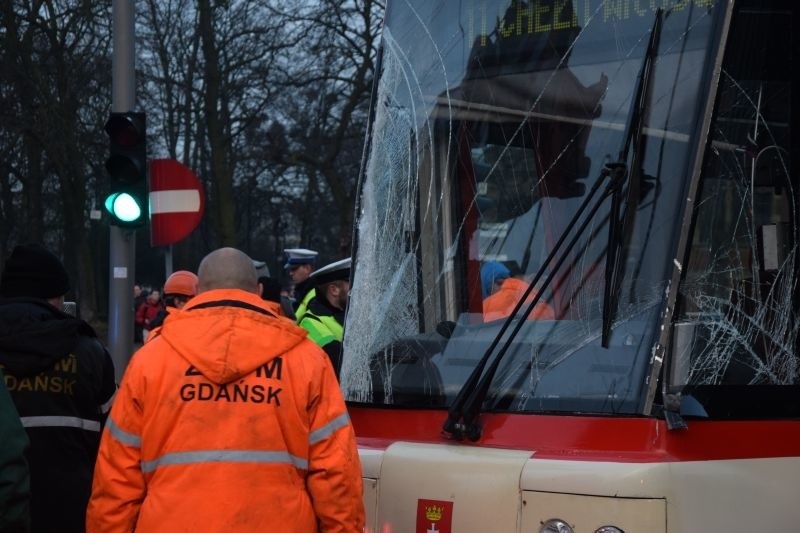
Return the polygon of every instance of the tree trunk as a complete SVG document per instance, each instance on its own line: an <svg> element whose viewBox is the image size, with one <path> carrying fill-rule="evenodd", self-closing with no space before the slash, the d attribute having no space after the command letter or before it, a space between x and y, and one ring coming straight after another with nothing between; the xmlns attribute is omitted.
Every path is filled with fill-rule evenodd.
<svg viewBox="0 0 800 533"><path fill-rule="evenodd" d="M214 205L217 217L217 230L221 246L236 246L233 196L232 169L228 160L223 120L228 117L222 116L221 103L221 94L222 82L219 61L219 53L216 47L212 9L209 0L199 0L199 22L204 60L205 87L204 98L205 119L211 156L211 174Z"/></svg>

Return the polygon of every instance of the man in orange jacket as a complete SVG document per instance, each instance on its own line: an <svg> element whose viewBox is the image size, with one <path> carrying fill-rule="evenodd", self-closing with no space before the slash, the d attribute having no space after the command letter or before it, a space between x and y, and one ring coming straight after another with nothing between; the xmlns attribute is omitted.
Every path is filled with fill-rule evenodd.
<svg viewBox="0 0 800 533"><path fill-rule="evenodd" d="M259 297L257 277L250 258L241 251L224 247L209 254L200 264L198 295L164 321L160 335L142 347L130 361L102 438L87 516L87 532L176 531L204 531L361 532L365 522L360 465L354 435L335 374L325 353L306 337L305 331L277 314Z"/></svg>
<svg viewBox="0 0 800 533"><path fill-rule="evenodd" d="M194 273L186 270L178 270L170 275L167 279L164 285L164 299L165 307L162 307L156 315L150 322L150 330L148 336L142 340L146 342L154 338L160 333L160 329L168 314L184 307L187 302L197 294L197 290L198 278Z"/></svg>
<svg viewBox="0 0 800 533"><path fill-rule="evenodd" d="M518 274L504 280L498 291L490 295L483 301L483 314L485 322L492 321L508 317L529 286L525 274ZM556 317L553 308L542 299L534 306L527 320L552 320ZM537 293L537 289L533 289L526 299L526 304L521 308L520 313L526 309L528 303L534 299Z"/></svg>

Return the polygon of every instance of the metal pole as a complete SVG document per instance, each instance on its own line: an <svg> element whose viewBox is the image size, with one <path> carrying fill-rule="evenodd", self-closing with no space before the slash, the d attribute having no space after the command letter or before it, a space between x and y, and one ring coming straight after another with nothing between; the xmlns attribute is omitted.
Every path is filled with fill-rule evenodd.
<svg viewBox="0 0 800 533"><path fill-rule="evenodd" d="M165 250L165 281L173 272L173 249L172 245L168 245Z"/></svg>
<svg viewBox="0 0 800 533"><path fill-rule="evenodd" d="M110 353L114 362L117 381L121 379L133 351L133 290L135 275L135 231L111 225L109 240L109 315L108 344ZM134 0L112 0L112 24L113 44L112 67L112 112L133 112L135 104L135 87Z"/></svg>

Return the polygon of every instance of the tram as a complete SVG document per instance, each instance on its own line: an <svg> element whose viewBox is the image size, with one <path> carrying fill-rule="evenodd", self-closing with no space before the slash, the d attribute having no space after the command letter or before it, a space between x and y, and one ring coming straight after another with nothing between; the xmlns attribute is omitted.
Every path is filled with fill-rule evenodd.
<svg viewBox="0 0 800 533"><path fill-rule="evenodd" d="M347 315L341 383L359 442L368 532L614 533L800 531L800 361L798 357L798 156L795 123L800 131L800 83L796 75L800 4L786 0L388 0L360 186L351 297ZM487 312L488 300L501 292L515 296L500 312Z"/></svg>

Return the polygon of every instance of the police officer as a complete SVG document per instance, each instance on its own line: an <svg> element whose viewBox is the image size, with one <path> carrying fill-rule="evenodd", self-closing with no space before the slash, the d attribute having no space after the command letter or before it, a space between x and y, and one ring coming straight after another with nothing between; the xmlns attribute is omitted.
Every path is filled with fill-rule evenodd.
<svg viewBox="0 0 800 533"><path fill-rule="evenodd" d="M344 316L350 287L349 283L351 263L351 258L346 258L325 266L312 273L309 278L315 289L315 296L309 301L307 310L298 324L309 332L309 338L318 344L328 355L337 374L341 369L341 346L343 334Z"/></svg>
<svg viewBox="0 0 800 533"><path fill-rule="evenodd" d="M305 313L309 302L314 296L313 284L308 280L313 271L318 252L309 249L301 248L284 249L286 260L284 268L288 273L294 285L294 310L295 320L299 323Z"/></svg>

